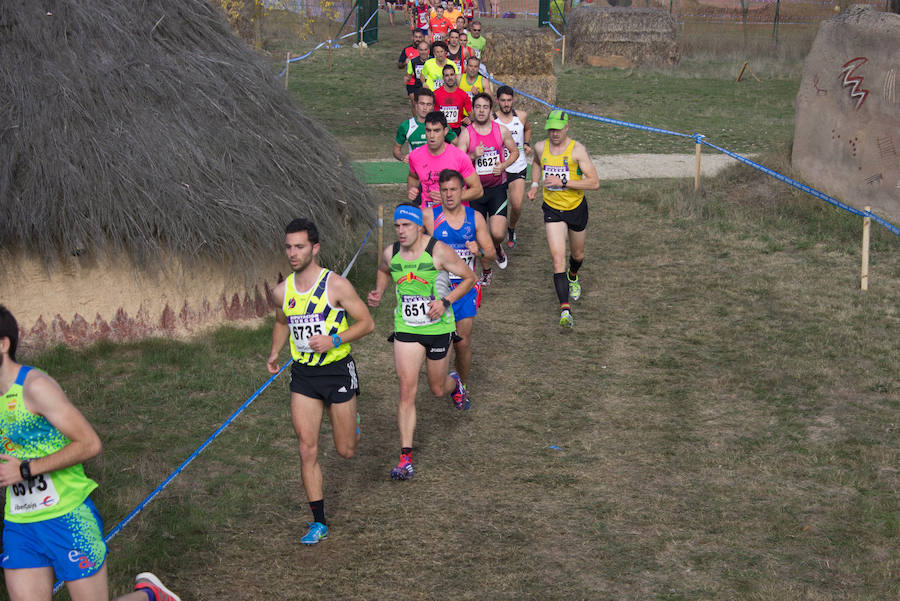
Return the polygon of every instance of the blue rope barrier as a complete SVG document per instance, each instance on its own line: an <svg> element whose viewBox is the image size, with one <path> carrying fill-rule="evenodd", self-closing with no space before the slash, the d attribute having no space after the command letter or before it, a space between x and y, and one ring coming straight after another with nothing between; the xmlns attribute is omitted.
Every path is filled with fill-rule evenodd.
<svg viewBox="0 0 900 601"><path fill-rule="evenodd" d="M335 40L329 39L319 44L305 54L297 57L292 58L286 61L287 63L291 63L306 59L316 51L328 45L332 45ZM337 38L337 40L340 40L359 34L364 31L372 20L377 14L377 12L373 12L363 26L357 30L352 31ZM284 77L288 68L286 66L278 76L279 77ZM340 45L333 46L339 48Z"/></svg>
<svg viewBox="0 0 900 601"><path fill-rule="evenodd" d="M510 87L517 93L548 107L552 110L562 110L569 114L591 120L627 127L644 131L694 139L695 143L704 145L719 151L764 173L830 204L861 217L868 217L900 238L900 227L893 224L870 212L854 208L822 192L810 187L727 149L717 146L705 140L705 136L699 133L687 134L599 116L578 111L569 110L552 104L542 99L511 86ZM492 82L499 85L507 85L488 75L488 79Z"/></svg>
<svg viewBox="0 0 900 601"><path fill-rule="evenodd" d="M373 225L369 229L362 243L357 251L345 269L342 273L341 276L346 278L350 270L363 249L369 238L373 230L377 223L377 218Z"/></svg>

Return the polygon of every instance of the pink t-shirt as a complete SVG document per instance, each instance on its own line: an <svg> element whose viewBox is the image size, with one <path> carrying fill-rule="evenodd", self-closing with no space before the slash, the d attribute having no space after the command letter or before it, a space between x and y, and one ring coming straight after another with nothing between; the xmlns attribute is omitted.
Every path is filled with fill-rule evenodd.
<svg viewBox="0 0 900 601"><path fill-rule="evenodd" d="M504 147L502 134L499 123L492 121L490 133L486 135L479 134L476 130L474 124L467 127L469 138L468 152L472 153L479 144L483 145L484 153L474 160L476 172L479 176L483 187L488 188L498 187L506 183L506 170L501 170L501 175L493 175L493 167L500 164L504 161Z"/></svg>
<svg viewBox="0 0 900 601"><path fill-rule="evenodd" d="M438 206L439 202L430 199L430 191L439 191L439 176L441 171L445 169L453 169L460 172L464 179L475 172L472 162L467 154L452 144L446 144L443 152L438 155L432 155L426 144L412 151L409 156L410 173L414 174L419 180L422 186L422 209Z"/></svg>

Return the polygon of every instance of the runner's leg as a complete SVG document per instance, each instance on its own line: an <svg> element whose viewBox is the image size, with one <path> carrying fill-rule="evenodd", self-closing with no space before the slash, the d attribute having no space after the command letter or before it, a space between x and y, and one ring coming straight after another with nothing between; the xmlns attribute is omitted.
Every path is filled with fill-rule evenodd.
<svg viewBox="0 0 900 601"><path fill-rule="evenodd" d="M401 447L412 447L416 420L416 414L415 401L419 374L422 364L425 360L425 347L417 342L401 342L396 340L393 342L394 348L395 368L400 384L400 397L397 414L399 428L401 439Z"/></svg>
<svg viewBox="0 0 900 601"><path fill-rule="evenodd" d="M319 399L291 392L291 420L299 441L299 450L301 458L301 475L308 502L318 501L323 498L322 477L321 467L318 460L318 443L324 403Z"/></svg>
<svg viewBox="0 0 900 601"><path fill-rule="evenodd" d="M465 385L467 381L472 359L471 346L471 338L474 322L474 317L469 317L456 321L457 334L462 338L454 344L455 354L455 366L462 382Z"/></svg>

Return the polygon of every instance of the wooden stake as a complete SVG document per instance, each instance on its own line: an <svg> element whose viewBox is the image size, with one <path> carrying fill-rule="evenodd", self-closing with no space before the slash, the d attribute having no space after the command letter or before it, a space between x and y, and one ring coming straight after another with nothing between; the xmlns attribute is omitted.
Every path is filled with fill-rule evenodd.
<svg viewBox="0 0 900 601"><path fill-rule="evenodd" d="M285 76L284 79L284 89L287 90L289 82L289 74L291 54L289 51L286 54Z"/></svg>
<svg viewBox="0 0 900 601"><path fill-rule="evenodd" d="M865 292L868 288L869 252L870 242L870 233L871 217L863 217L863 224L862 250L861 271L861 290ZM865 206L864 209L867 213L871 210L871 206Z"/></svg>
<svg viewBox="0 0 900 601"><path fill-rule="evenodd" d="M696 152L696 169L694 187L696 193L699 189L700 185L701 165L701 150L702 146L699 140L695 144Z"/></svg>
<svg viewBox="0 0 900 601"><path fill-rule="evenodd" d="M566 36L564 35L562 36L561 51L561 65L565 65L566 42Z"/></svg>
<svg viewBox="0 0 900 601"><path fill-rule="evenodd" d="M736 83L737 82L741 81L743 75L749 63L749 61L745 61L742 65L740 69L739 73L736 79Z"/></svg>

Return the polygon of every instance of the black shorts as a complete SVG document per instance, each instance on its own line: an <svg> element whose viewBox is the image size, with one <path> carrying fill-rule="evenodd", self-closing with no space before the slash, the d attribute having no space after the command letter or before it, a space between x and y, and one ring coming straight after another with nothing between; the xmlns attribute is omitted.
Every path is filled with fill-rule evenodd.
<svg viewBox="0 0 900 601"><path fill-rule="evenodd" d="M484 187L484 197L477 200L470 201L471 208L479 212L488 220L490 216L497 215L507 217L507 188L505 184L497 187Z"/></svg>
<svg viewBox="0 0 900 601"><path fill-rule="evenodd" d="M447 356L450 349L451 342L455 342L461 339L455 332L444 334L428 335L403 332L394 332L388 337L388 341L393 343L394 341L419 343L426 348L426 359L431 360L440 360Z"/></svg>
<svg viewBox="0 0 900 601"><path fill-rule="evenodd" d="M355 363L351 355L323 366L307 366L294 362L291 368L290 387L291 392L322 400L326 407L332 404L338 404L349 401L360 392Z"/></svg>
<svg viewBox="0 0 900 601"><path fill-rule="evenodd" d="M575 209L566 211L555 209L543 202L542 207L545 223L558 222L562 222L566 223L569 230L576 232L584 231L588 222L588 210L586 197Z"/></svg>
<svg viewBox="0 0 900 601"><path fill-rule="evenodd" d="M520 179L526 179L527 165L526 168L518 172L507 172L507 184L515 180Z"/></svg>
<svg viewBox="0 0 900 601"><path fill-rule="evenodd" d="M421 82L418 79L416 84L406 84L406 89L408 94L414 94L416 90L418 90L422 88Z"/></svg>

